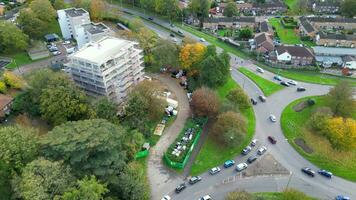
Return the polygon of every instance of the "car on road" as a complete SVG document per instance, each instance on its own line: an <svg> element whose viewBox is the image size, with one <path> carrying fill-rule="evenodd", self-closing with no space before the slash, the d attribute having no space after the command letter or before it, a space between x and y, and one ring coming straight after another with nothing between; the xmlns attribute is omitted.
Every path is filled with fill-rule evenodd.
<svg viewBox="0 0 356 200"><path fill-rule="evenodd" d="M315 172L311 169L307 167L303 168L302 167L301 171L309 176L314 177L315 176Z"/></svg>
<svg viewBox="0 0 356 200"><path fill-rule="evenodd" d="M335 200L350 200L350 197L345 196L341 195L339 195L335 197Z"/></svg>
<svg viewBox="0 0 356 200"><path fill-rule="evenodd" d="M276 122L277 121L275 116L272 114L270 114L269 118L271 122Z"/></svg>
<svg viewBox="0 0 356 200"><path fill-rule="evenodd" d="M239 172L247 168L248 165L245 163L241 163L236 166L236 170Z"/></svg>
<svg viewBox="0 0 356 200"><path fill-rule="evenodd" d="M250 164L257 160L257 156L250 156L247 160L248 163Z"/></svg>
<svg viewBox="0 0 356 200"><path fill-rule="evenodd" d="M297 90L299 92L306 91L306 88L302 87L298 87Z"/></svg>
<svg viewBox="0 0 356 200"><path fill-rule="evenodd" d="M259 155L263 155L267 150L268 149L264 146L262 146L259 150L258 148L257 154Z"/></svg>
<svg viewBox="0 0 356 200"><path fill-rule="evenodd" d="M252 104L255 105L257 104L257 101L254 99L252 98L250 99Z"/></svg>
<svg viewBox="0 0 356 200"><path fill-rule="evenodd" d="M173 29L175 26L172 22L170 25Z"/></svg>
<svg viewBox="0 0 356 200"><path fill-rule="evenodd" d="M319 174L328 178L332 178L333 174L330 172L323 169L319 169L318 172Z"/></svg>
<svg viewBox="0 0 356 200"><path fill-rule="evenodd" d="M148 17L148 19L153 21L155 19L152 17Z"/></svg>
<svg viewBox="0 0 356 200"><path fill-rule="evenodd" d="M227 168L231 167L232 166L236 163L235 162L234 160L228 160L224 162L224 167Z"/></svg>
<svg viewBox="0 0 356 200"><path fill-rule="evenodd" d="M182 192L186 187L186 185L187 184L184 183L180 184L177 188L176 186L175 192L178 193Z"/></svg>
<svg viewBox="0 0 356 200"><path fill-rule="evenodd" d="M61 54L61 52L59 51L55 51L51 53L53 54L52 55L56 56Z"/></svg>
<svg viewBox="0 0 356 200"><path fill-rule="evenodd" d="M210 195L206 195L202 197L198 200L212 200L211 196Z"/></svg>
<svg viewBox="0 0 356 200"><path fill-rule="evenodd" d="M205 42L207 41L203 38L199 38L199 41L201 42Z"/></svg>
<svg viewBox="0 0 356 200"><path fill-rule="evenodd" d="M245 147L242 151L242 155L247 155L252 149L252 147L250 146Z"/></svg>
<svg viewBox="0 0 356 200"><path fill-rule="evenodd" d="M284 86L289 87L289 84L287 83L288 82L282 81L279 83Z"/></svg>
<svg viewBox="0 0 356 200"><path fill-rule="evenodd" d="M184 33L180 30L176 31L180 34L182 34Z"/></svg>
<svg viewBox="0 0 356 200"><path fill-rule="evenodd" d="M262 68L258 67L257 67L256 71L262 73L264 73L264 70Z"/></svg>
<svg viewBox="0 0 356 200"><path fill-rule="evenodd" d="M254 147L257 143L257 139L253 139L250 145L250 146Z"/></svg>
<svg viewBox="0 0 356 200"><path fill-rule="evenodd" d="M268 136L268 140L273 144L276 144L277 143L276 139L272 136Z"/></svg>
<svg viewBox="0 0 356 200"><path fill-rule="evenodd" d="M178 42L177 38L172 38L172 41L176 43Z"/></svg>
<svg viewBox="0 0 356 200"><path fill-rule="evenodd" d="M282 81L282 78L279 76L274 76L274 79L278 81Z"/></svg>
<svg viewBox="0 0 356 200"><path fill-rule="evenodd" d="M171 38L172 37L174 37L176 36L172 33L170 33Z"/></svg>
<svg viewBox="0 0 356 200"><path fill-rule="evenodd" d="M298 83L297 82L293 80L289 80L287 83L290 85L297 85Z"/></svg>
<svg viewBox="0 0 356 200"><path fill-rule="evenodd" d="M171 197L167 195L166 195L160 200L171 200Z"/></svg>
<svg viewBox="0 0 356 200"><path fill-rule="evenodd" d="M193 185L194 184L202 180L203 179L199 176L194 176L189 179L189 184Z"/></svg>
<svg viewBox="0 0 356 200"><path fill-rule="evenodd" d="M214 175L220 172L222 170L218 167L213 167L215 168L210 169L210 171L209 171L211 175Z"/></svg>
<svg viewBox="0 0 356 200"><path fill-rule="evenodd" d="M262 95L259 95L259 98L261 102L265 102L266 101L266 97Z"/></svg>

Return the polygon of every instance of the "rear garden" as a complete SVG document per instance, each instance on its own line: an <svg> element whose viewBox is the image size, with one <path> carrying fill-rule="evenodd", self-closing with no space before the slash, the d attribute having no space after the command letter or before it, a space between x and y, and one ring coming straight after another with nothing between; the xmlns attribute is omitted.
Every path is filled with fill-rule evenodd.
<svg viewBox="0 0 356 200"><path fill-rule="evenodd" d="M294 27L290 26L285 27L281 22L282 21L281 18L273 18L269 19L269 21L270 25L271 24L275 31L277 36L283 44L301 44L301 41L298 35L299 34L298 32Z"/></svg>

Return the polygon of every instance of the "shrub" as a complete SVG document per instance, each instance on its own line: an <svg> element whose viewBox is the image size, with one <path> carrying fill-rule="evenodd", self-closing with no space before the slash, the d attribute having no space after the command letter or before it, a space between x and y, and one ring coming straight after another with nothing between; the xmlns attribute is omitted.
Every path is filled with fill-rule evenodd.
<svg viewBox="0 0 356 200"><path fill-rule="evenodd" d="M5 93L7 88L5 83L2 81L0 81L0 93Z"/></svg>

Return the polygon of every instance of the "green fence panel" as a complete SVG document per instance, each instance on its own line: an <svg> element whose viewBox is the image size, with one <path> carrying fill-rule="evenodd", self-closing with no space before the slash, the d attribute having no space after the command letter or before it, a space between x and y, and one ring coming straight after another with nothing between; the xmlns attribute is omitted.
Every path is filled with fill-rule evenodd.
<svg viewBox="0 0 356 200"><path fill-rule="evenodd" d="M137 159L142 158L148 156L149 152L148 150L144 150L144 151L137 152L135 155L135 159Z"/></svg>

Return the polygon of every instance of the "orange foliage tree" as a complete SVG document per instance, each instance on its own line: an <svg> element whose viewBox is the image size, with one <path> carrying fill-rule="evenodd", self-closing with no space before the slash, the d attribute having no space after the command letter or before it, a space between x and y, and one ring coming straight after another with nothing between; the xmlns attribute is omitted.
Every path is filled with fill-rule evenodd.
<svg viewBox="0 0 356 200"><path fill-rule="evenodd" d="M105 5L104 1L100 0L92 0L90 4L90 14L92 19L95 20L101 20L104 16L105 9Z"/></svg>
<svg viewBox="0 0 356 200"><path fill-rule="evenodd" d="M179 58L182 68L186 70L191 72L193 71L192 66L200 62L203 58L206 51L206 46L200 43L196 43L192 44L188 43L189 44L185 44L181 49L179 56ZM193 74L195 73L194 71Z"/></svg>

